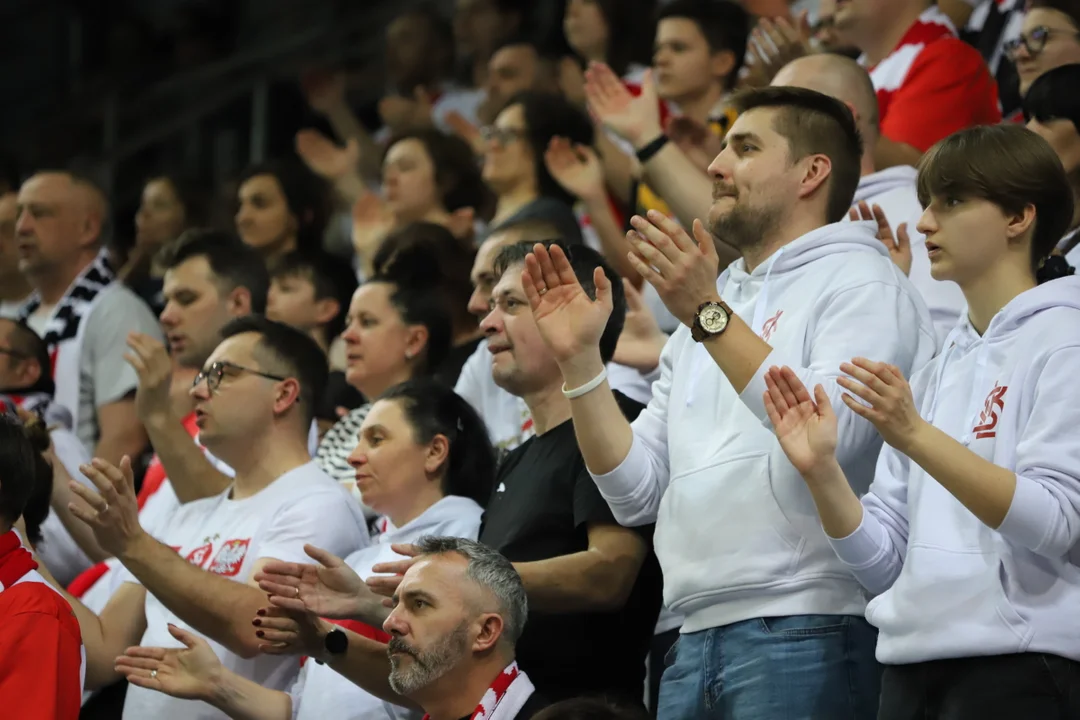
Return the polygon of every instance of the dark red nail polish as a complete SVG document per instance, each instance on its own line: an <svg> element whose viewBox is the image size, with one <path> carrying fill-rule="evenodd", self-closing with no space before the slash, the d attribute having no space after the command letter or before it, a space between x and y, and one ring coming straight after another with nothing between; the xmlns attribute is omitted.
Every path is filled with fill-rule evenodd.
<svg viewBox="0 0 1080 720"><path fill-rule="evenodd" d="M253 620L252 624L255 626L260 626L261 624L261 620L257 618Z"/></svg>
<svg viewBox="0 0 1080 720"><path fill-rule="evenodd" d="M266 615L266 610L264 609L259 609L256 614L260 617L262 617Z"/></svg>
<svg viewBox="0 0 1080 720"><path fill-rule="evenodd" d="M264 636L264 632L260 630L256 632L256 636L260 638L263 638Z"/></svg>

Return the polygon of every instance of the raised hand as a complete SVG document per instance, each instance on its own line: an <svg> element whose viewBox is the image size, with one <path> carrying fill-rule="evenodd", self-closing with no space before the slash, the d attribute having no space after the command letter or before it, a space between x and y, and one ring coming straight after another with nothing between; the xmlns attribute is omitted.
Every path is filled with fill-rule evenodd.
<svg viewBox="0 0 1080 720"><path fill-rule="evenodd" d="M909 275L912 263L912 253L909 236L907 232L907 223L902 223L897 227L895 237L888 219L880 206L876 204L870 207L865 201L861 201L849 211L849 219L853 221L876 221L878 228L877 237L885 245L894 264L902 270L905 275Z"/></svg>
<svg viewBox="0 0 1080 720"><path fill-rule="evenodd" d="M367 584L373 592L388 598L393 596L404 575L418 560L419 550L416 546L409 544L395 544L391 546L394 551L404 557L404 559L385 563L379 563L373 566L372 571L377 574L367 579Z"/></svg>
<svg viewBox="0 0 1080 720"><path fill-rule="evenodd" d="M183 644L185 648L131 647L115 660L115 670L125 676L129 683L138 687L157 691L180 699L209 700L218 686L218 679L226 670L206 640L169 623L168 630L172 636Z"/></svg>
<svg viewBox="0 0 1080 720"><path fill-rule="evenodd" d="M642 78L640 95L635 98L610 67L602 63L591 63L585 74L585 93L591 114L604 125L637 147L650 142L662 133L658 96L651 70L647 70Z"/></svg>
<svg viewBox="0 0 1080 720"><path fill-rule="evenodd" d="M295 148L298 155L312 172L331 182L337 181L351 174L357 173L360 160L360 147L356 139L350 138L344 147L339 146L317 130L311 129L299 130L295 138Z"/></svg>
<svg viewBox="0 0 1080 720"><path fill-rule="evenodd" d="M698 122L688 117L683 116L674 118L668 123L667 133L671 140L698 169L707 174L709 166L722 149L722 141L720 137Z"/></svg>
<svg viewBox="0 0 1080 720"><path fill-rule="evenodd" d="M324 636L331 626L330 622L320 619L315 613L290 611L277 607L268 607L259 610L251 624L256 627L255 635L265 642L258 647L261 653L269 655L300 655L318 658L324 654Z"/></svg>
<svg viewBox="0 0 1080 720"><path fill-rule="evenodd" d="M684 324L691 326L701 303L717 297L716 282L719 260L713 239L700 220L695 220L693 227L694 239L676 222L658 211L650 210L645 217L635 215L631 219L632 230L626 235L634 250L629 255L630 262L646 281L654 287L670 312Z"/></svg>
<svg viewBox="0 0 1080 720"><path fill-rule="evenodd" d="M151 336L136 332L128 334L127 342L130 352L124 354L124 358L136 372L138 377L138 385L136 393L136 408L139 416L143 423L170 418L172 405L172 359L164 345Z"/></svg>
<svg viewBox="0 0 1080 720"><path fill-rule="evenodd" d="M69 483L70 490L84 500L86 504L69 503L68 508L71 513L89 526L101 548L112 555L122 560L130 548L140 541L149 537L139 522L138 509L130 458L124 455L118 468L99 458L94 458L91 463L80 466L80 471L98 488L96 492L75 481Z"/></svg>
<svg viewBox="0 0 1080 720"><path fill-rule="evenodd" d="M391 211L382 198L372 192L365 192L357 199L352 208L352 240L355 252L359 257L368 261L374 256L383 241L396 225L396 221Z"/></svg>
<svg viewBox="0 0 1080 720"><path fill-rule="evenodd" d="M596 299L592 300L579 283L563 250L557 245L547 249L538 243L527 257L522 277L524 291L541 335L560 365L569 364L599 354L599 342L613 308L611 285L602 269L597 267L594 272Z"/></svg>
<svg viewBox="0 0 1080 720"><path fill-rule="evenodd" d="M897 366L855 357L851 362L841 364L840 371L851 377L838 377L837 383L853 395L844 394L842 400L852 411L870 421L889 445L903 452L908 448L917 434L927 426L916 407L910 386ZM865 403L861 403L851 395L861 398Z"/></svg>
<svg viewBox="0 0 1080 720"><path fill-rule="evenodd" d="M270 596L269 601L273 606L296 612L312 612L321 617L336 619L347 619L361 617L366 607L365 600L370 606L372 598L366 584L343 560L324 550L307 544L304 550L318 565L269 561L253 577L259 588ZM374 599L374 604L380 604L380 599Z"/></svg>
<svg viewBox="0 0 1080 720"><path fill-rule="evenodd" d="M770 368L765 377L767 389L764 395L764 406L779 442L792 465L805 477L811 477L822 468L835 462L835 453L837 442L837 419L822 385L816 385L813 399L804 385L790 367L779 368L774 366Z"/></svg>
<svg viewBox="0 0 1080 720"><path fill-rule="evenodd" d="M813 32L810 26L807 11L802 11L796 18L779 17L774 19L762 18L751 33L748 49L748 73L744 84L751 87L762 87L769 84L780 69L792 61L813 52L811 41Z"/></svg>
<svg viewBox="0 0 1080 720"><path fill-rule="evenodd" d="M625 277L623 283L627 306L626 319L615 350L613 361L645 373L653 371L659 364L661 353L668 339L667 335L661 331L652 312L645 303L641 292Z"/></svg>
<svg viewBox="0 0 1080 720"><path fill-rule="evenodd" d="M590 148L581 144L571 145L568 139L561 137L553 137L545 151L544 160L549 173L567 192L584 201L593 201L604 198L605 184L603 167L595 152Z"/></svg>

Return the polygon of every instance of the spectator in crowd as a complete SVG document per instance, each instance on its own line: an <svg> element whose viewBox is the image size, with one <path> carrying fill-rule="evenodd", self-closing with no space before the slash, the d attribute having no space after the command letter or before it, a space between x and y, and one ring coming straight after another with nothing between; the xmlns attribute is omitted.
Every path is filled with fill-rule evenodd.
<svg viewBox="0 0 1080 720"><path fill-rule="evenodd" d="M32 289L27 279L20 270L15 227L18 214L17 203L17 187L0 194L0 317L17 317L20 307L29 299Z"/></svg>
<svg viewBox="0 0 1080 720"><path fill-rule="evenodd" d="M491 720L528 720L547 704L517 662L515 645L525 625L528 606L522 580L503 556L479 543L462 538L426 537L417 543L418 561L408 570L394 598L394 608L383 626L392 637L388 646L344 629L344 639L329 640L336 626L320 619L313 628L273 634L288 638L284 643L296 648L305 647L316 658L368 692L387 701L422 708L429 718L485 717ZM275 695L267 705L244 702L248 697L264 699L262 689L236 674L218 671L216 659L205 641L178 628L170 630L186 649L133 648L117 662L135 685L203 700L233 714L257 720L290 718L286 695Z"/></svg>
<svg viewBox="0 0 1080 720"><path fill-rule="evenodd" d="M1023 31L1027 0L939 0L938 6L947 14L960 31L960 37L979 50L998 86L1004 121L1018 121L1022 116L1021 95L1014 53L1010 50Z"/></svg>
<svg viewBox="0 0 1080 720"><path fill-rule="evenodd" d="M113 664L125 648L137 644L154 646L169 641L168 626L179 625L211 638L224 665L255 682L275 689L286 689L295 677L296 661L258 658L262 642L250 621L265 604L265 596L249 581L270 560L301 561L306 542L345 556L369 543L358 510L340 488L311 462L307 441L314 405L326 377L325 360L312 339L286 326L252 316L231 322L222 332L223 339L192 386L202 443L236 472L234 482L221 494L182 505L152 537L140 524L129 461L118 468L98 459L83 469L99 491L77 490L91 509L75 511L92 529L100 545L122 561L129 575L98 616L69 596L79 620L87 650L87 684L95 688L121 677ZM127 694L124 713L133 717L207 718L216 716L208 709L134 687Z"/></svg>
<svg viewBox="0 0 1080 720"><path fill-rule="evenodd" d="M116 276L131 288L149 305L156 315L160 315L165 303L162 293L161 269L153 266L154 258L167 244L177 239L184 230L205 225L208 219L207 202L202 193L192 182L175 175L160 175L149 179L144 185L140 204L135 217L135 245L126 255Z"/></svg>
<svg viewBox="0 0 1080 720"><path fill-rule="evenodd" d="M637 0L619 3L614 0L566 0L563 20L563 30L566 40L580 62L586 65L593 62L606 63L617 74L628 79L637 79L650 63L653 37L651 19L656 0Z"/></svg>
<svg viewBox="0 0 1080 720"><path fill-rule="evenodd" d="M894 242L887 246L895 262L911 280L930 310L940 347L959 319L965 306L963 295L955 283L935 280L932 276L924 237L915 229L922 210L915 187L916 169L906 165L877 170L873 152L880 134L878 107L873 86L866 70L849 58L831 54L816 54L795 60L780 70L773 80L772 85L799 87L817 91L840 100L852 110L864 145L859 183L853 199L859 207L858 219L886 222L885 227Z"/></svg>
<svg viewBox="0 0 1080 720"><path fill-rule="evenodd" d="M1032 86L1025 97L1024 104L1025 115L1029 118L1028 128L1047 141L1062 163L1073 192L1074 204L1074 213L1063 236L1057 245L1056 251L1065 257L1071 266L1080 268L1080 100L1075 91L1080 81L1080 64L1073 64L1051 70L1040 77Z"/></svg>
<svg viewBox="0 0 1080 720"><path fill-rule="evenodd" d="M300 163L289 160L266 163L249 167L239 179L235 220L236 230L243 241L260 252L269 264L291 252L314 252L321 248L329 211L329 201L324 184Z"/></svg>
<svg viewBox="0 0 1080 720"><path fill-rule="evenodd" d="M574 198L550 175L544 162L544 154L553 137L562 137L575 144L592 144L593 128L587 116L560 96L526 91L515 95L499 113L494 124L483 129L485 140L483 178L497 195L496 211L492 223L493 229L528 219L543 219L557 225L563 240L580 243L581 234L580 227L572 209Z"/></svg>
<svg viewBox="0 0 1080 720"><path fill-rule="evenodd" d="M487 125L493 123L498 114L515 95L528 91L547 93L555 93L560 91L560 72L562 55L551 48L521 37L516 37L506 41L494 51L489 62L484 89L484 96L478 110L479 120ZM472 139L472 129L466 128L462 135L468 139ZM457 129L461 131L461 122L456 121Z"/></svg>
<svg viewBox="0 0 1080 720"><path fill-rule="evenodd" d="M1029 0L1020 35L1006 45L1005 50L1016 64L1021 95L1025 96L1036 79L1044 73L1059 66L1080 62L1080 6L1071 0Z"/></svg>
<svg viewBox="0 0 1080 720"><path fill-rule="evenodd" d="M429 290L440 275L433 258L426 258L425 262L412 265L391 265L386 275L377 275L357 289L350 304L346 329L342 336L346 349L345 379L369 401L348 412L326 432L319 444L315 457L320 468L340 483L354 487L355 471L348 460L358 442L358 433L371 406L370 402L395 385L410 379L431 375L440 367L450 349L451 338L450 317L444 299Z"/></svg>
<svg viewBox="0 0 1080 720"><path fill-rule="evenodd" d="M453 24L456 52L465 86L485 87L488 70L488 63L496 49L508 38L517 36L523 31L531 3L527 0L456 0Z"/></svg>
<svg viewBox="0 0 1080 720"><path fill-rule="evenodd" d="M875 151L876 165L882 169L898 165L916 165L919 157L937 141L960 129L975 125L1000 122L1001 118L996 85L978 51L959 39L951 22L930 0L852 0L838 4L834 25L839 36L863 51L859 62L869 69L879 101L881 132Z"/></svg>
<svg viewBox="0 0 1080 720"><path fill-rule="evenodd" d="M1080 713L1080 626L1074 612L1080 585L1070 558L1080 537L1080 474L1074 430L1080 417L1071 379L1080 356L1080 278L1054 279L1042 266L1073 218L1072 192L1058 159L1045 141L1020 126L1004 125L964 130L939 143L925 158L919 172L919 196L927 207L919 226L933 244L933 274L960 284L970 309L946 350L910 380L892 364L859 357L840 365L843 405L872 422L887 443L869 491L859 500L835 457L836 423L832 401L819 383L811 394L790 368L770 368L765 404L784 452L805 479L835 553L874 597L866 612L880 632L876 657L885 665L879 718L946 717L1072 717Z"/></svg>
<svg viewBox="0 0 1080 720"><path fill-rule="evenodd" d="M89 179L66 172L41 172L28 179L19 190L16 230L19 247L19 268L35 290L18 315L46 342L54 359L52 371L56 386L55 401L71 413L76 434L90 453L116 463L123 455L136 456L146 447L147 435L139 420L133 397L137 375L122 359L127 334L134 330L160 338L160 330L145 303L116 279L104 246L109 204L101 191Z"/></svg>
<svg viewBox="0 0 1080 720"><path fill-rule="evenodd" d="M339 408L352 409L363 403L363 398L356 389L349 385L344 374L345 359L344 343L340 337L345 325L351 299L357 288L356 276L351 267L340 259L321 251L313 254L293 253L285 256L271 270L271 280L266 312L268 319L286 323L311 335L327 355L330 371L325 395L317 405L316 416L322 432L339 420Z"/></svg>
<svg viewBox="0 0 1080 720"><path fill-rule="evenodd" d="M573 281L561 251L540 249L529 259L525 290L541 333L562 370L579 445L590 473L619 521L629 526L656 521L667 608L686 615L674 662L662 681L658 713L665 718L708 718L746 711L795 716L811 705L828 716L874 717L880 672L872 660L874 633L861 617L866 596L832 553L805 497L795 469L783 460L760 400L766 372L781 357L792 357L805 377L819 377L831 387L839 362L872 351L910 371L930 359L936 345L928 311L867 225L841 224L858 182L862 146L852 114L842 103L816 92L791 88L769 88L742 95L727 145L710 167L715 183L709 232L698 220L693 239L659 212L632 219L635 264L683 324L665 349L651 404L632 426L626 422L607 384L598 342L611 307L608 293L595 302ZM868 486L880 442L872 426L852 412L844 413L842 459L856 485ZM741 249L744 256L720 275L713 235ZM817 649L797 659L787 650L794 641ZM715 699L701 693L722 675L726 680ZM749 665L729 659L750 647L757 661Z"/></svg>
<svg viewBox="0 0 1080 720"><path fill-rule="evenodd" d="M556 700L596 693L640 702L644 678L644 663L660 606L660 572L651 548L651 526L632 529L619 527L588 477L574 439L567 400L561 396L558 370L537 333L536 325L525 308L520 276L528 247L516 244L503 249L494 265L499 280L493 291L489 316L482 322L493 357L493 377L501 388L525 400L533 419L535 435L513 451L501 462L479 540L514 562L529 595L531 609L528 628L518 644L517 657L544 696ZM572 246L573 271L590 286L596 266L603 266L607 283L619 280L598 254L583 246ZM609 361L621 331L625 310L620 287L615 308L604 332L604 359ZM389 595L399 578L375 578L368 581ZM411 561L376 566L373 571L401 574ZM642 406L623 396L621 409L633 416ZM589 638L567 654L564 637Z"/></svg>
<svg viewBox="0 0 1080 720"><path fill-rule="evenodd" d="M362 427L360 443L351 457L365 503L387 516L391 522L377 545L358 551L344 561L312 547L308 552L320 565L281 563L269 564L260 579L260 587L273 596L278 606L303 615L302 623L318 628L321 618L336 618L336 637L325 638L326 632L311 635L312 646L294 648L311 657L320 657L338 642L348 643L347 631L385 643L392 637L380 629L390 611L383 606L381 597L368 591L361 578L369 575L374 564L396 559L392 544L420 542L424 536L463 537L474 541L479 531L482 509L491 492L495 466L494 456L480 417L448 388L427 379L398 384L374 403ZM298 681L288 693L261 688L248 699L250 704L266 710L255 717L267 720L333 718L394 718L395 711L323 664L305 662ZM362 612L357 609L363 599L381 620L374 626L349 620ZM260 617L257 623L269 640L276 637L275 619ZM337 588L348 587L364 595L344 591L329 592L320 579L329 577ZM235 716L240 709L236 704L221 708ZM172 686L163 684L163 690L169 693Z"/></svg>
<svg viewBox="0 0 1080 720"><path fill-rule="evenodd" d="M5 713L14 717L34 719L77 718L80 705L82 667L80 627L67 602L49 586L37 571L38 565L15 529L38 482L43 481L38 453L19 421L3 413L0 418L0 540L0 617L3 621L0 637L0 695L4 700Z"/></svg>
<svg viewBox="0 0 1080 720"><path fill-rule="evenodd" d="M466 360L476 351L482 339L477 317L469 312L468 305L472 292L470 273L476 253L472 246L466 246L455 238L443 227L428 223L414 223L400 232L390 236L380 249L374 260L376 274L386 275L393 272L392 267L399 264L406 267L430 263L438 273L429 287L441 295L450 316L451 347L443 361L435 371L435 377L451 387L456 383Z"/></svg>
<svg viewBox="0 0 1080 720"><path fill-rule="evenodd" d="M17 412L28 418L39 419L42 426L47 428L45 446L42 451L50 466L49 477L56 475L56 480L45 494L45 516L41 523L41 542L34 540L35 550L57 578L66 585L94 562L107 557L81 522L68 509L69 502L82 502L68 489L72 478L92 488L78 468L91 458L72 431L69 413L52 403L55 387L49 373L50 364L47 344L25 324L0 317L0 356L6 356L0 363L0 412Z"/></svg>

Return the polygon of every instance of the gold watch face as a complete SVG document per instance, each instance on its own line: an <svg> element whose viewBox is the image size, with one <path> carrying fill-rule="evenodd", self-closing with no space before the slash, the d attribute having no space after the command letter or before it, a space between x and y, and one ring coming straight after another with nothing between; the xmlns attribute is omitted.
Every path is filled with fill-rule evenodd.
<svg viewBox="0 0 1080 720"><path fill-rule="evenodd" d="M717 334L723 332L728 322L728 314L720 307L714 305L704 308L699 315L699 324L704 331L710 334Z"/></svg>

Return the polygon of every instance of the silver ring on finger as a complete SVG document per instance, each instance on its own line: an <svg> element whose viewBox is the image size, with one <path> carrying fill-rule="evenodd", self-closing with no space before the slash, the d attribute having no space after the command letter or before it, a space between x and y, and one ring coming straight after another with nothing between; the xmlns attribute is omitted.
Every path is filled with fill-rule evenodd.
<svg viewBox="0 0 1080 720"><path fill-rule="evenodd" d="M151 679L156 679L156 678L158 674L158 670L155 669L151 671L150 676Z"/></svg>
<svg viewBox="0 0 1080 720"><path fill-rule="evenodd" d="M546 294L548 292L548 288L547 287L543 287L538 290L538 295L542 296Z"/></svg>
<svg viewBox="0 0 1080 720"><path fill-rule="evenodd" d="M300 591L298 587L297 587L295 588L294 588L296 595L295 595L298 599L300 595Z"/></svg>
<svg viewBox="0 0 1080 720"><path fill-rule="evenodd" d="M104 513L108 512L109 508L109 504L106 502L105 501L104 507L101 512Z"/></svg>

